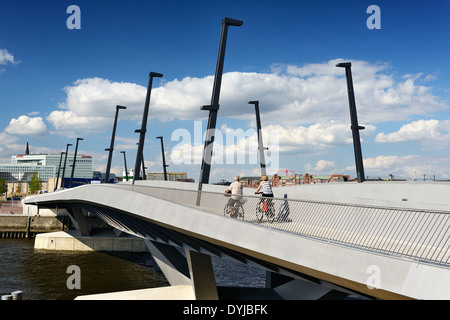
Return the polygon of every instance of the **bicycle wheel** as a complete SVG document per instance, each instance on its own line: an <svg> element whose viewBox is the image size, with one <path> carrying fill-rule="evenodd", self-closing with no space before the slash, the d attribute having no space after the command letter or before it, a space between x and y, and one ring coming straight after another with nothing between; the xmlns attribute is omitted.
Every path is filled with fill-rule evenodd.
<svg viewBox="0 0 450 320"><path fill-rule="evenodd" d="M276 215L275 214L275 208L274 204L272 200L269 200L268 206L266 214L268 220L271 224L274 220Z"/></svg>
<svg viewBox="0 0 450 320"><path fill-rule="evenodd" d="M260 208L264 205L264 203L262 200L256 207L256 218L258 223L262 221L264 214L264 208Z"/></svg>
<svg viewBox="0 0 450 320"><path fill-rule="evenodd" d="M230 214L229 207L228 205L225 205L223 213L224 217L225 216Z"/></svg>
<svg viewBox="0 0 450 320"><path fill-rule="evenodd" d="M238 205L236 208L237 214L237 218L243 220L244 220L244 209L242 205Z"/></svg>

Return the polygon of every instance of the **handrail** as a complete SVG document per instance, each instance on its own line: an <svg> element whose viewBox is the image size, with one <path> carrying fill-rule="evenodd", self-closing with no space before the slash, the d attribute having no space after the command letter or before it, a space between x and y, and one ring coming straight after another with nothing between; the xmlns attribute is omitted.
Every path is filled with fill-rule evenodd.
<svg viewBox="0 0 450 320"><path fill-rule="evenodd" d="M382 207L376 206L326 202L280 198L272 198L275 208L276 219L271 223L269 219L257 220L256 209L260 201L260 196L242 196L244 212L243 222L258 224L264 227L291 233L304 237L335 243L373 252L392 255L446 266L450 266L450 212L434 210L430 211L419 209ZM134 185L116 185L116 186L177 203L197 208L215 214L222 214L229 198L224 194L205 191L201 191L200 205L197 207L197 196L199 191Z"/></svg>

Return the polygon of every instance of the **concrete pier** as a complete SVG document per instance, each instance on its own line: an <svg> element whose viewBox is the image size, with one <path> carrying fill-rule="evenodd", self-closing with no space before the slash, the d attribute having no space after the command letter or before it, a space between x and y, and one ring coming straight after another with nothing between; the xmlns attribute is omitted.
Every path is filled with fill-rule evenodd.
<svg viewBox="0 0 450 320"><path fill-rule="evenodd" d="M95 235L89 236L81 236L79 230L70 230L68 231L61 231L57 232L43 233L36 235L34 247L36 249L52 250L71 251L102 251L113 252L117 251L136 252L148 252L148 251L142 239L131 236L116 236L112 230L106 230L98 231Z"/></svg>
<svg viewBox="0 0 450 320"><path fill-rule="evenodd" d="M46 216L29 216L18 214L20 215L5 214L7 215L0 215L0 237L12 238L21 237L32 237L36 234L46 232L52 232L56 231L67 230L70 224L70 220L66 217Z"/></svg>

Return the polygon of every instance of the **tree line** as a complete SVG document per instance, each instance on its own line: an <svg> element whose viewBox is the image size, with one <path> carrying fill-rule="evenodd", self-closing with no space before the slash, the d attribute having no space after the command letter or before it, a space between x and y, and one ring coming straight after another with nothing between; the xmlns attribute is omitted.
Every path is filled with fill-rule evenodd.
<svg viewBox="0 0 450 320"><path fill-rule="evenodd" d="M42 181L39 176L40 175L36 172L35 171L29 183L29 192L32 194L38 193L42 188ZM6 182L5 179L0 177L0 194L6 194L8 190L8 187ZM20 193L23 191L21 189L23 184L19 183L15 192Z"/></svg>

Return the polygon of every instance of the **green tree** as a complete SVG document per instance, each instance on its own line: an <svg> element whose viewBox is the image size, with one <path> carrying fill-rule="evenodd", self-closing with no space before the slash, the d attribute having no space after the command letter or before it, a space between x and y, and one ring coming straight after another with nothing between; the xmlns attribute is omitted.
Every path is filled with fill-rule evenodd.
<svg viewBox="0 0 450 320"><path fill-rule="evenodd" d="M35 172L32 177L29 185L29 189L32 194L36 193L40 190L42 189L42 181L40 178L38 173L36 172Z"/></svg>
<svg viewBox="0 0 450 320"><path fill-rule="evenodd" d="M3 194L7 192L7 185L5 179L1 178L0 179L0 194Z"/></svg>
<svg viewBox="0 0 450 320"><path fill-rule="evenodd" d="M22 192L22 183L20 180L16 186L16 193L20 195Z"/></svg>

